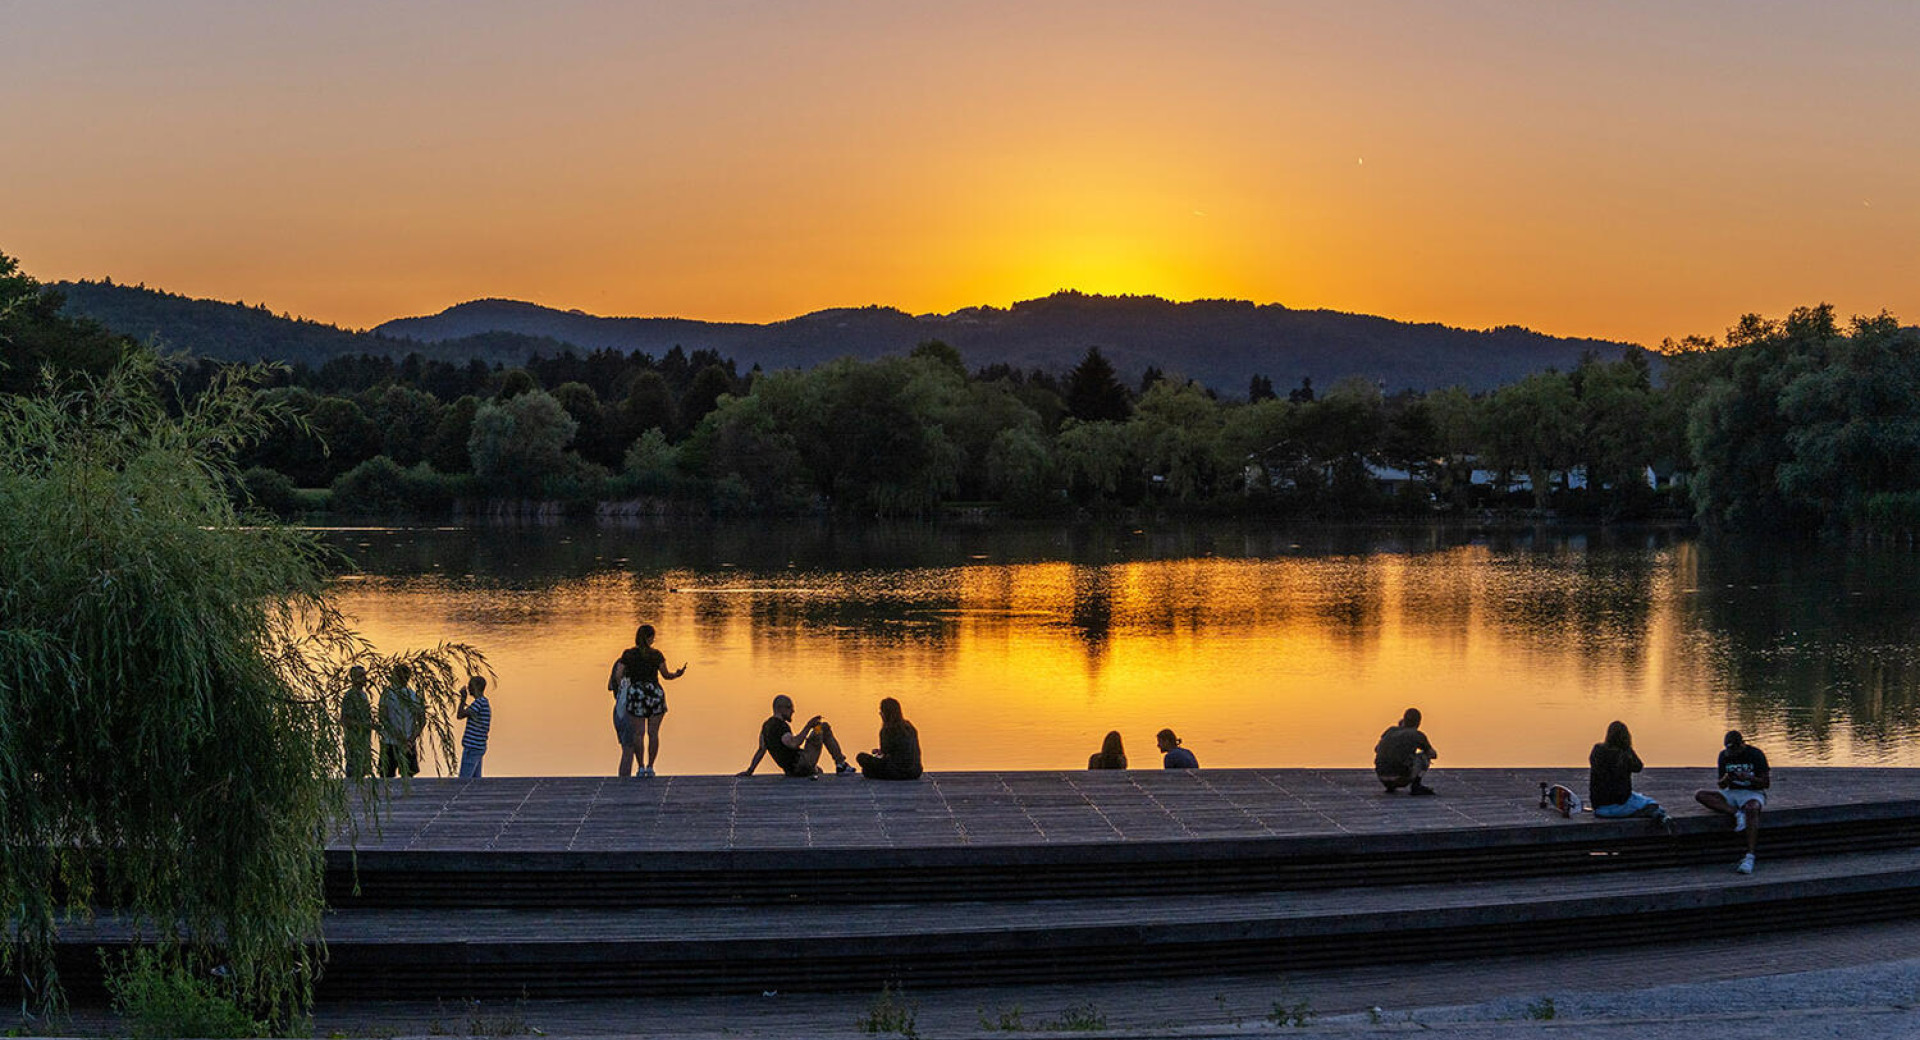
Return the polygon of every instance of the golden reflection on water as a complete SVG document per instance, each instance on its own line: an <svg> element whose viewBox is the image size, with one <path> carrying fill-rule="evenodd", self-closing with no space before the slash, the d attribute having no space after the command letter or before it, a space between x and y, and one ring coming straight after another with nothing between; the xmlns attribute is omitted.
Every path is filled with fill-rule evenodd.
<svg viewBox="0 0 1920 1040"><path fill-rule="evenodd" d="M896 695L920 730L930 770L1080 768L1110 728L1121 731L1134 766L1158 766L1152 734L1174 728L1206 767L1369 765L1375 737L1410 704L1422 708L1442 766L1543 765L1542 778L1583 781L1586 752L1612 718L1626 719L1649 766L1709 765L1727 726L1740 726L1778 762L1910 763L1908 718L1864 734L1816 700L1803 709L1742 696L1773 681L1768 666L1747 661L1698 602L1700 558L1692 542L1600 562L1578 550L1500 554L1472 544L1431 553L1240 559L1199 558L1101 564L1053 562L835 571L710 569L602 573L510 589L457 579L368 577L338 586L340 603L383 648L461 640L484 647L497 669L490 775L602 775L616 766L606 673L640 621L654 624L670 664L691 663L685 678L669 684L661 773L729 773L745 766L774 693L793 695L801 719L818 712L832 721L849 755L874 744L879 698ZM1847 679L1863 686L1870 719L1887 723L1883 697L1911 708L1913 676L1872 660Z"/></svg>

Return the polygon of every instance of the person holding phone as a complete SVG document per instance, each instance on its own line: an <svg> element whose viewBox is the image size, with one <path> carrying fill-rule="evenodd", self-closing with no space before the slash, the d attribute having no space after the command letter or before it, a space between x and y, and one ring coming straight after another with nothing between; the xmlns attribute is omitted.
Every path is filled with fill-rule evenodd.
<svg viewBox="0 0 1920 1040"><path fill-rule="evenodd" d="M752 775L763 757L771 757L787 777L812 778L823 772L818 763L824 749L836 764L835 775L857 774L858 770L846 759L830 725L819 714L808 720L797 733L791 727L794 705L790 697L782 693L773 699L771 716L762 724L757 748L747 768L737 775L744 777Z"/></svg>

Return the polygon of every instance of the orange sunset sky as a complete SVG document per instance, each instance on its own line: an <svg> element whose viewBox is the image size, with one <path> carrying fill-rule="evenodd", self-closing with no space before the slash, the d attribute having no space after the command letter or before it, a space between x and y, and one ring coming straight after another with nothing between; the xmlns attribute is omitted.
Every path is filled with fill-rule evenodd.
<svg viewBox="0 0 1920 1040"><path fill-rule="evenodd" d="M826 307L879 303L919 312L1010 302L1063 288L1183 298L1235 297L1477 327L1502 324L1651 343L1814 302L1920 320L1920 4L1899 3L1368 3L906 3L113 2L18 0L0 6L0 244L40 280L105 276L359 327L491 295L598 313L767 321Z"/></svg>

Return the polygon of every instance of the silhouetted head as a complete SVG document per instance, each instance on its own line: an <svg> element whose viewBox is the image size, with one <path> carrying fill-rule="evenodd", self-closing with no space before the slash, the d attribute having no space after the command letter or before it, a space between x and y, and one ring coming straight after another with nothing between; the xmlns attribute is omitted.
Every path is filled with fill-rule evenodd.
<svg viewBox="0 0 1920 1040"><path fill-rule="evenodd" d="M393 684L397 686L403 686L411 679L411 667L405 664L395 664L391 670L391 679Z"/></svg>
<svg viewBox="0 0 1920 1040"><path fill-rule="evenodd" d="M1162 752L1168 752L1182 743L1173 730L1164 727L1156 736L1157 745Z"/></svg>
<svg viewBox="0 0 1920 1040"><path fill-rule="evenodd" d="M470 691L476 696L483 695L487 686L487 679L483 676L475 675L470 677L469 684Z"/></svg>
<svg viewBox="0 0 1920 1040"><path fill-rule="evenodd" d="M1108 732L1104 739L1101 751L1102 755L1111 758L1125 756L1121 734L1117 730Z"/></svg>
<svg viewBox="0 0 1920 1040"><path fill-rule="evenodd" d="M1414 728L1418 728L1422 722L1422 714L1418 708L1409 707L1404 713L1400 723L1403 727Z"/></svg>
<svg viewBox="0 0 1920 1040"><path fill-rule="evenodd" d="M351 685L358 687L365 684L367 677L366 669L363 666L355 665L349 668L348 678Z"/></svg>
<svg viewBox="0 0 1920 1040"><path fill-rule="evenodd" d="M1724 741L1725 746L1729 749L1738 748L1744 744L1744 739L1742 734L1737 730L1730 730L1725 734Z"/></svg>
<svg viewBox="0 0 1920 1040"><path fill-rule="evenodd" d="M892 697L885 697L879 703L879 714L884 722L896 722L903 720L903 710L899 701Z"/></svg>
<svg viewBox="0 0 1920 1040"><path fill-rule="evenodd" d="M655 628L649 624L643 624L638 627L634 636L636 646L644 647L649 646L655 637Z"/></svg>
<svg viewBox="0 0 1920 1040"><path fill-rule="evenodd" d="M776 696L772 702L772 711L774 715L785 720L790 720L794 712L794 704L789 696L782 694Z"/></svg>
<svg viewBox="0 0 1920 1040"><path fill-rule="evenodd" d="M1610 723L1606 731L1604 743L1609 747L1629 752L1632 748L1630 731L1624 722L1616 720Z"/></svg>

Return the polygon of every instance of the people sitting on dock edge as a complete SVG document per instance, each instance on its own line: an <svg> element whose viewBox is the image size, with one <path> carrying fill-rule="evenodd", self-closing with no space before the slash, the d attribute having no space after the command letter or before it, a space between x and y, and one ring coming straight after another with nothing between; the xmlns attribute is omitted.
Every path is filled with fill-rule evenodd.
<svg viewBox="0 0 1920 1040"><path fill-rule="evenodd" d="M1636 817L1650 818L1670 835L1676 833L1677 825L1657 801L1632 789L1632 774L1643 771L1643 763L1633 748L1631 734L1624 722L1616 720L1609 724L1603 742L1595 744L1590 753L1589 797L1596 818L1613 819Z"/></svg>
<svg viewBox="0 0 1920 1040"><path fill-rule="evenodd" d="M876 750L871 753L860 752L855 757L862 774L870 780L918 780L922 774L921 752L917 729L905 719L900 701L892 697L886 697L879 702L879 713L882 721Z"/></svg>
<svg viewBox="0 0 1920 1040"><path fill-rule="evenodd" d="M374 716L366 688L367 676L366 668L355 664L348 670L348 687L342 698L340 713L340 723L344 739L344 769L347 779L357 779L373 775L373 762Z"/></svg>
<svg viewBox="0 0 1920 1040"><path fill-rule="evenodd" d="M636 630L633 646L623 652L612 670L608 687L616 693L616 734L622 737L622 753L619 775L627 778L638 765L637 776L652 777L659 750L660 732L667 706L662 681L675 679L686 673L686 662L677 670L667 670L664 653L652 646L656 632L651 624L642 624ZM626 716L624 724L619 720L622 714Z"/></svg>
<svg viewBox="0 0 1920 1040"><path fill-rule="evenodd" d="M425 706L419 694L410 687L411 669L407 664L395 664L391 670L388 687L382 693L379 706L381 747L380 756L380 776L391 778L401 774L411 778L419 773L419 742L425 727Z"/></svg>
<svg viewBox="0 0 1920 1040"><path fill-rule="evenodd" d="M461 702L456 711L456 718L465 719L458 776L464 779L473 779L482 777L482 764L487 748L491 717L489 700L486 695L487 680L482 676L470 676L469 684L462 692Z"/></svg>
<svg viewBox="0 0 1920 1040"><path fill-rule="evenodd" d="M1108 733L1104 739L1101 750L1090 756L1087 768L1091 770L1124 770L1129 767L1123 745L1121 734L1116 730Z"/></svg>
<svg viewBox="0 0 1920 1040"><path fill-rule="evenodd" d="M737 775L751 776L764 756L770 756L789 778L811 778L822 773L818 760L823 749L829 753L836 764L835 774L845 775L859 772L846 759L830 726L818 714L809 719L797 734L790 727L795 705L787 695L781 694L772 699L772 714L761 726L758 745L747 768Z"/></svg>
<svg viewBox="0 0 1920 1040"><path fill-rule="evenodd" d="M1383 731L1375 749L1375 773L1390 794L1402 786L1408 786L1410 796L1434 795L1436 791L1422 783L1422 777L1437 754L1425 734L1419 730L1423 717L1418 709L1409 707L1399 722Z"/></svg>
<svg viewBox="0 0 1920 1040"><path fill-rule="evenodd" d="M1733 816L1735 832L1745 831L1747 835L1747 851L1735 870L1742 874L1751 874L1754 868L1760 819L1770 784L1770 769L1765 755L1759 748L1746 744L1740 731L1730 730L1724 736L1724 748L1717 757L1718 790L1701 790L1694 797L1704 807L1716 813Z"/></svg>
<svg viewBox="0 0 1920 1040"><path fill-rule="evenodd" d="M1164 727L1156 736L1157 746L1163 754L1163 769L1197 769L1199 765L1193 752L1181 746L1181 742L1173 730Z"/></svg>

